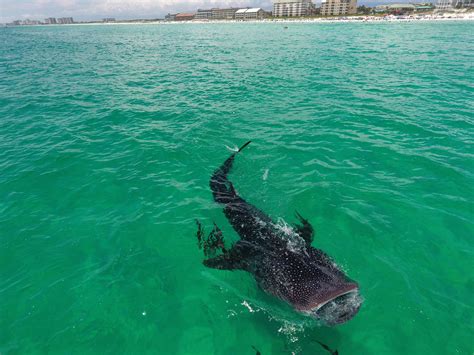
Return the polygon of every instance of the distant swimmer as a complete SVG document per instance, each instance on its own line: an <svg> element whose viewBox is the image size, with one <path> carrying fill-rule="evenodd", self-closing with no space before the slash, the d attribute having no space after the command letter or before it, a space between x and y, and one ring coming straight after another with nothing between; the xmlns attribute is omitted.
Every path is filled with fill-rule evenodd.
<svg viewBox="0 0 474 355"><path fill-rule="evenodd" d="M362 302L357 283L347 277L343 271L321 250L311 246L314 234L312 225L296 211L296 216L300 223L290 226L281 221L277 223L263 212L239 196L228 177L235 158L243 149L249 145L249 141L231 155L213 174L210 180L210 187L215 201L224 206L224 214L241 239L229 248L225 246L223 233L215 223L211 233L205 238L203 229L199 221L197 235L199 247L203 249L206 259L202 262L206 267L224 270L243 270L252 274L258 284L264 291L285 301L291 305L298 311L311 316L328 325L341 324L353 318L358 311Z"/></svg>

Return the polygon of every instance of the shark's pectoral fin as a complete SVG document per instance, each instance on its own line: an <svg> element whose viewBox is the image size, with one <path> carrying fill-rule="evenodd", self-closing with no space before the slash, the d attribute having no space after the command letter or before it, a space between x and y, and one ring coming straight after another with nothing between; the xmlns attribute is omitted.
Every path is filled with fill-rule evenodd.
<svg viewBox="0 0 474 355"><path fill-rule="evenodd" d="M241 269L246 270L250 264L252 258L259 250L251 243L241 240L236 243L229 249L225 248L224 238L222 232L214 222L214 228L206 238L204 235L204 230L200 222L196 220L198 229L196 234L199 248L204 250L204 255L208 258L203 261L204 265L210 268L229 270ZM219 250L222 254L215 256Z"/></svg>
<svg viewBox="0 0 474 355"><path fill-rule="evenodd" d="M233 245L231 249L223 251L223 254L217 256L203 261L204 265L211 268L226 270L234 270L238 269L243 270L248 270L251 263L252 257L256 255L257 251L249 242L239 241Z"/></svg>
<svg viewBox="0 0 474 355"><path fill-rule="evenodd" d="M213 258L207 259L203 261L203 263L206 267L223 270L229 270L240 269L239 264L234 260L227 255L226 254L222 254Z"/></svg>
<svg viewBox="0 0 474 355"><path fill-rule="evenodd" d="M216 252L220 250L224 253L228 252L225 247L224 238L222 232L218 226L214 222L214 227L210 234L206 237L204 237L204 230L200 222L196 220L198 227L197 236L199 249L203 249L206 257L215 256Z"/></svg>
<svg viewBox="0 0 474 355"><path fill-rule="evenodd" d="M301 225L296 224L295 227L296 231L305 241L308 246L311 245L312 242L314 238L314 230L311 224L296 211L295 213L297 217L301 224Z"/></svg>

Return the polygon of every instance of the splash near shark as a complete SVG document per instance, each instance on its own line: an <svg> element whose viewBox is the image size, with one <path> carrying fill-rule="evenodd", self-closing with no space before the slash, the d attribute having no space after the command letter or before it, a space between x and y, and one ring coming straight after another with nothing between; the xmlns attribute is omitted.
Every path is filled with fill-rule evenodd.
<svg viewBox="0 0 474 355"><path fill-rule="evenodd" d="M232 154L213 174L210 180L210 187L215 201L223 206L225 215L231 225L241 238L231 248L226 248L222 231L216 224L210 234L206 238L201 224L197 221L198 227L197 235L199 247L203 249L206 259L202 262L206 267L224 270L243 270L253 275L258 285L266 292L290 304L295 310L308 315L330 326L344 323L355 316L362 303L358 284L347 276L325 252L312 246L314 230L311 224L297 212L298 224L282 227L263 212L239 196L228 176L231 170L236 156L251 143L248 141L237 151Z"/></svg>

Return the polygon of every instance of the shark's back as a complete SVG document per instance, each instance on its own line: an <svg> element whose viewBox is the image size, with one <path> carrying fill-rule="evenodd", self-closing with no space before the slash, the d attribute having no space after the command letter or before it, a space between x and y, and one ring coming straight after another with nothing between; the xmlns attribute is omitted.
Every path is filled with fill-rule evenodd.
<svg viewBox="0 0 474 355"><path fill-rule="evenodd" d="M231 155L212 175L210 181L210 187L215 201L225 205L224 210L225 215L242 240L253 241L260 239L267 239L272 237L273 223L272 219L262 211L239 196L236 191L232 183L227 177L232 167L236 155L250 143L250 141L245 144L236 152Z"/></svg>

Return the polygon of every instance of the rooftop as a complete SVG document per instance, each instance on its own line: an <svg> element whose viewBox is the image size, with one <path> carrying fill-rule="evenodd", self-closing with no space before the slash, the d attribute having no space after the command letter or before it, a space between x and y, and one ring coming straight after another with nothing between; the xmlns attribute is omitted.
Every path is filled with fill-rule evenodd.
<svg viewBox="0 0 474 355"><path fill-rule="evenodd" d="M283 3L307 3L311 1L312 0L274 0L273 2L274 4Z"/></svg>
<svg viewBox="0 0 474 355"><path fill-rule="evenodd" d="M403 4L397 3L399 4L391 4L387 7L394 9L401 8L409 8L413 9L416 7L412 4L406 4L408 3Z"/></svg>
<svg viewBox="0 0 474 355"><path fill-rule="evenodd" d="M247 13L256 13L260 11L262 9L260 8L249 8L247 9L240 9L236 11L236 14Z"/></svg>

